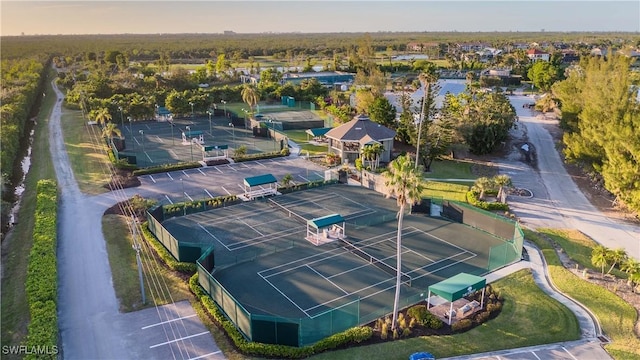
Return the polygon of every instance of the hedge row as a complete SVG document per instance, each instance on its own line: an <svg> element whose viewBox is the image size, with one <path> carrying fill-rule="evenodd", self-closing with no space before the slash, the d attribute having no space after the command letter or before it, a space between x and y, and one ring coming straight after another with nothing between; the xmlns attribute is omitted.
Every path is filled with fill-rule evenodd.
<svg viewBox="0 0 640 360"><path fill-rule="evenodd" d="M156 252L157 254L170 269L176 271L187 274L191 274L195 273L197 268L195 263L184 262L180 262L175 259L169 252L156 238L151 232L148 227L148 223L144 222L142 225L142 230L144 237L146 240Z"/></svg>
<svg viewBox="0 0 640 360"><path fill-rule="evenodd" d="M268 159L289 156L289 151L287 147L281 151L264 153L260 153L240 156L236 157L232 157L233 161L237 163L239 162L243 162L264 159Z"/></svg>
<svg viewBox="0 0 640 360"><path fill-rule="evenodd" d="M310 182L297 184L292 186L282 187L277 190L283 194L290 193L301 190L305 190L318 187L335 184L338 183L338 180L319 180Z"/></svg>
<svg viewBox="0 0 640 360"><path fill-rule="evenodd" d="M37 182L37 195L33 236L33 245L29 255L25 289L30 313L30 321L25 345L30 349L36 347L51 349L57 349L58 328L57 313L57 260L56 256L57 240L57 185L55 181L48 179ZM55 359L57 355L52 352L45 354L28 354L26 358L40 358Z"/></svg>
<svg viewBox="0 0 640 360"><path fill-rule="evenodd" d="M144 168L142 169L134 170L133 173L134 176L138 176L158 173L189 169L198 168L203 166L198 162L185 162L183 163L169 164L165 164L157 166Z"/></svg>
<svg viewBox="0 0 640 360"><path fill-rule="evenodd" d="M341 333L335 334L320 341L311 346L301 347L293 347L282 345L265 344L247 341L231 321L224 316L222 312L211 298L198 283L198 274L195 274L190 278L189 283L191 290L201 302L207 311L224 329L236 347L243 353L247 355L274 358L298 359L303 358L329 350L335 349L344 345L363 342L371 338L373 334L373 330L369 327L357 327L349 329Z"/></svg>
<svg viewBox="0 0 640 360"><path fill-rule="evenodd" d="M496 210L505 211L509 210L508 204L499 202L488 202L480 200L478 197L479 194L475 191L472 190L467 192L466 198L468 203L481 209L489 211L494 211Z"/></svg>
<svg viewBox="0 0 640 360"><path fill-rule="evenodd" d="M181 216L185 214L191 214L209 210L242 202L236 195L226 195L224 196L220 196L208 199L177 203L165 205L163 207L163 219L166 220L172 217Z"/></svg>

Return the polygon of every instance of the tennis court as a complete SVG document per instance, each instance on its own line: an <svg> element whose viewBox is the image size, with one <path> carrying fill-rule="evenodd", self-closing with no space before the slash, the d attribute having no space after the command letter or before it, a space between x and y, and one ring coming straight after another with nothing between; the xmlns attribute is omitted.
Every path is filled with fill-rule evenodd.
<svg viewBox="0 0 640 360"><path fill-rule="evenodd" d="M318 317L333 309L357 303L357 318L360 323L371 321L391 311L395 286L396 247L396 202L370 190L338 184L274 197L268 199L167 220L162 224L177 240L213 244L213 277L234 300L216 298L219 291L212 291L212 297L221 303L237 302L252 315L265 315L291 319ZM401 297L407 306L425 297L428 286L460 272L482 274L486 272L490 247L505 243L504 240L464 225L421 215L405 215L403 231ZM317 246L305 239L306 221L332 213L342 214L346 222L346 241L338 240Z"/></svg>
<svg viewBox="0 0 640 360"><path fill-rule="evenodd" d="M255 116L256 120L268 122L269 126L281 131L299 129L303 129L320 128L324 127L324 120L311 110L304 110L300 109L296 110L290 110L282 111L280 108L266 109L261 108L262 113Z"/></svg>
<svg viewBox="0 0 640 360"><path fill-rule="evenodd" d="M134 158L139 167L144 167L181 162L201 161L205 157L211 158L224 156L226 152L229 156L233 155L233 151L241 146L246 146L248 154L254 153L279 151L281 145L272 139L260 137L254 137L251 129L245 129L244 120L236 118L231 126L233 120L220 113L211 117L211 123L208 116L196 116L192 118L182 118L164 122L150 121L138 121L126 124L120 129L125 140L125 148L119 152L119 156L129 158L131 163Z"/></svg>

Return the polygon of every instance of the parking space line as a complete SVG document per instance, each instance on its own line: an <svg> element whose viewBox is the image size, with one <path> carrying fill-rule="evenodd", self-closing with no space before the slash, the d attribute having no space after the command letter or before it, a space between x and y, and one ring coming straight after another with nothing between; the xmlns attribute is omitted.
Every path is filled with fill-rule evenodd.
<svg viewBox="0 0 640 360"><path fill-rule="evenodd" d="M205 331L200 333L187 336L169 341L166 342L153 345L152 345L148 348L155 348L161 346L166 345L177 342L183 340L211 333L209 331Z"/></svg>
<svg viewBox="0 0 640 360"><path fill-rule="evenodd" d="M228 167L234 171L238 172L237 171L234 167L232 167L229 165L226 166Z"/></svg>
<svg viewBox="0 0 640 360"><path fill-rule="evenodd" d="M218 167L214 167L214 169L218 171L219 173L223 174L223 173Z"/></svg>
<svg viewBox="0 0 640 360"><path fill-rule="evenodd" d="M531 351L532 355L534 355L536 359L541 360L540 357L538 357L536 353L534 352L536 351Z"/></svg>
<svg viewBox="0 0 640 360"><path fill-rule="evenodd" d="M185 191L184 193L187 198L189 198L190 201L194 201L193 200Z"/></svg>
<svg viewBox="0 0 640 360"><path fill-rule="evenodd" d="M153 327L168 323L181 320L183 319L190 318L198 315L196 314L193 314L186 316L169 320L157 323L151 325L145 326L140 329L144 330Z"/></svg>
<svg viewBox="0 0 640 360"><path fill-rule="evenodd" d="M205 173L200 169L199 168L197 169L202 175L207 176L206 173Z"/></svg>
<svg viewBox="0 0 640 360"><path fill-rule="evenodd" d="M221 353L220 349L219 351L214 352L207 354L192 358L188 359L190 360L194 360L203 358L211 355L215 355Z"/></svg>
<svg viewBox="0 0 640 360"><path fill-rule="evenodd" d="M169 196L165 194L166 199L172 204L173 204L173 201L168 197Z"/></svg>
<svg viewBox="0 0 640 360"><path fill-rule="evenodd" d="M258 161L256 161L256 165L257 164L265 168L267 168L267 166L266 166L260 162Z"/></svg>
<svg viewBox="0 0 640 360"><path fill-rule="evenodd" d="M305 182L309 182L310 181L301 175L297 175L305 181Z"/></svg>
<svg viewBox="0 0 640 360"><path fill-rule="evenodd" d="M156 183L156 181L151 174L150 176L149 174L149 178L153 181L151 182Z"/></svg>
<svg viewBox="0 0 640 360"><path fill-rule="evenodd" d="M231 191L230 193L224 186L221 186L222 189L230 195L231 195Z"/></svg>
<svg viewBox="0 0 640 360"><path fill-rule="evenodd" d="M247 165L245 164L247 163L242 162L244 163L239 164L242 166L246 168L251 168Z"/></svg>
<svg viewBox="0 0 640 360"><path fill-rule="evenodd" d="M174 180L170 173L166 173L168 177L172 180Z"/></svg>
<svg viewBox="0 0 640 360"><path fill-rule="evenodd" d="M243 186L239 184L236 185L241 188L243 193L245 192L245 190Z"/></svg>
<svg viewBox="0 0 640 360"><path fill-rule="evenodd" d="M574 355L570 353L572 352L569 352L563 345L562 348L569 356L575 360L579 360L574 356L572 356Z"/></svg>
<svg viewBox="0 0 640 360"><path fill-rule="evenodd" d="M182 170L183 174L187 177L190 178L190 176L184 171L186 170Z"/></svg>
<svg viewBox="0 0 640 360"><path fill-rule="evenodd" d="M210 192L206 189L204 189L204 190L209 197L212 198L213 198L213 197Z"/></svg>

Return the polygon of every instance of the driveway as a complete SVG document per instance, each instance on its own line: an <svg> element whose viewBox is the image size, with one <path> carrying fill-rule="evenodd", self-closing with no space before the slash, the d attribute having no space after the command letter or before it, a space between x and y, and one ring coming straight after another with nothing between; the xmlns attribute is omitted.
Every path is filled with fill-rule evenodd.
<svg viewBox="0 0 640 360"><path fill-rule="evenodd" d="M499 166L500 172L509 175L512 179L514 186L531 190L534 196L530 198L511 196L509 200L510 207L524 225L533 228L552 228L577 229L604 246L615 249L624 248L629 256L640 259L640 227L609 218L593 206L573 181L567 172L551 135L544 125L555 125L557 121L545 119L542 115L527 108L523 108L523 104L533 102L532 97L518 95L509 97L516 110L519 120L517 129L512 130L512 136L530 144L536 153L534 166L524 161L524 156L515 150L507 158L492 160Z"/></svg>

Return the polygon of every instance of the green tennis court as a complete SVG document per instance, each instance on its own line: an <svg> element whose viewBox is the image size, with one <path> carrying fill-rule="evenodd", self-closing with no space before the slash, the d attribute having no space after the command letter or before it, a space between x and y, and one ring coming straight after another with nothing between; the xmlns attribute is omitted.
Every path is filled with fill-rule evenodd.
<svg viewBox="0 0 640 360"><path fill-rule="evenodd" d="M126 124L120 129L125 140L125 146L119 153L120 158L128 158L130 162L135 161L139 167L146 167L172 163L198 161L208 158L222 157L226 155L232 156L234 150L241 146L245 146L248 154L264 152L280 151L282 144L272 139L254 136L252 129L246 129L243 119L236 118L232 119L221 115L209 117L197 115L193 118L184 118L161 122L155 121L137 121Z"/></svg>

